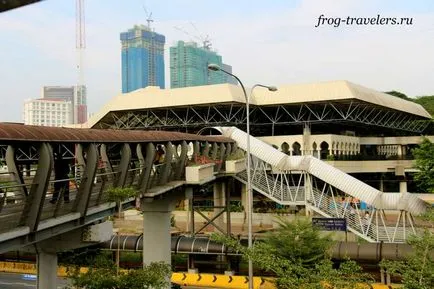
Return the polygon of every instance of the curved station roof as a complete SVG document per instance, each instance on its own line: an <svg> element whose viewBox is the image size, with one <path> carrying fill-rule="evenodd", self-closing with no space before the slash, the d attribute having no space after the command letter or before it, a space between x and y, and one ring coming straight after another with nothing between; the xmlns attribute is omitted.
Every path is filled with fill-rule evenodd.
<svg viewBox="0 0 434 289"><path fill-rule="evenodd" d="M282 114L286 110L288 120L285 123L344 121L360 122L380 126L401 129L397 124L407 124L422 120L432 119L430 115L421 105L346 81L331 81L308 84L286 85L278 87L278 91L272 92L260 87L255 89L250 102L252 106L251 118L255 125L255 119L265 124L267 118L271 119L269 123L278 124L280 120L273 120L270 115ZM151 113L153 117L159 120L153 122L157 128L164 128L167 123L180 127L191 125L185 119L194 114L198 115L199 119L195 120L196 126L201 121L204 125L208 124L229 125L235 125L243 123L245 100L241 87L230 84L220 84L172 89L161 89L157 87L149 87L116 96L88 121L87 127L104 128L151 128L152 124L143 124L150 116L144 117L143 112ZM136 122L136 127L132 124L123 126L118 123L131 122L131 113L137 113L142 114ZM232 117L230 113L234 113L236 107L242 110L238 115L239 119ZM217 116L210 114L204 117L204 107L215 112ZM401 128L410 131L421 131L421 126L415 127ZM166 110L166 115L174 114L166 119L164 115L151 112ZM255 118L255 109L263 114ZM389 124L384 124L385 120L389 120ZM228 115L227 109L232 110ZM307 110L302 114L301 109ZM325 114L326 109L330 111ZM321 110L324 117L321 117Z"/></svg>

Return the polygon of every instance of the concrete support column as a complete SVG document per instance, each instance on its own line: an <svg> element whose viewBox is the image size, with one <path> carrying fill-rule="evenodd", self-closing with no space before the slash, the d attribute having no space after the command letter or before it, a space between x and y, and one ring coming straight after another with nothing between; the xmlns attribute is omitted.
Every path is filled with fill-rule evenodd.
<svg viewBox="0 0 434 289"><path fill-rule="evenodd" d="M308 124L305 124L303 130L303 155L311 155L312 153L310 139L311 134L311 130Z"/></svg>
<svg viewBox="0 0 434 289"><path fill-rule="evenodd" d="M243 232L246 228L247 230L247 211L248 205L247 190L247 186L246 184L242 184L241 193L241 204L243 207L244 218L243 219L242 230Z"/></svg>
<svg viewBox="0 0 434 289"><path fill-rule="evenodd" d="M398 157L402 157L403 155L403 146L401 145L397 145L397 153Z"/></svg>
<svg viewBox="0 0 434 289"><path fill-rule="evenodd" d="M384 192L384 176L385 175L381 174L380 181L379 190L382 192Z"/></svg>
<svg viewBox="0 0 434 289"><path fill-rule="evenodd" d="M224 182L215 182L213 185L213 195L214 207L223 207L226 205L225 194L225 186ZM221 228L225 228L224 223L224 214L221 214L214 222L217 226ZM214 208L213 216L217 215L221 212L223 208ZM217 231L216 229L215 232Z"/></svg>
<svg viewBox="0 0 434 289"><path fill-rule="evenodd" d="M193 236L195 228L194 227L194 219L193 200L193 188L188 186L185 190L185 200L186 222L186 231L190 233L190 236Z"/></svg>
<svg viewBox="0 0 434 289"><path fill-rule="evenodd" d="M161 200L155 200L146 202L142 202L143 222L143 263L148 265L152 262L164 262L171 265L171 242L170 223L171 211L173 210L176 203L176 198L169 200L165 199Z"/></svg>
<svg viewBox="0 0 434 289"><path fill-rule="evenodd" d="M57 254L52 252L48 253L49 252L39 251L37 255L37 273L38 277L37 282L37 289L57 289Z"/></svg>
<svg viewBox="0 0 434 289"><path fill-rule="evenodd" d="M399 192L402 193L407 193L407 184L406 180L401 180L399 184Z"/></svg>

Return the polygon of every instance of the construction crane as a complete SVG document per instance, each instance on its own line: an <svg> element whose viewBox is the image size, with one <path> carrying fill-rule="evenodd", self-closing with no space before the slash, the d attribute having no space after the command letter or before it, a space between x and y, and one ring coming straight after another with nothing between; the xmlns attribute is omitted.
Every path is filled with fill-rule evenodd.
<svg viewBox="0 0 434 289"><path fill-rule="evenodd" d="M193 39L199 40L201 44L204 49L211 50L211 46L212 46L210 39L208 35L204 36L201 34L200 33L195 25L191 22L189 22L196 31L198 35L194 35L190 33L181 27L177 26L174 26L174 28L180 31Z"/></svg>
<svg viewBox="0 0 434 289"><path fill-rule="evenodd" d="M146 16L147 27L148 29L151 33L151 38L149 50L149 69L150 73L148 73L148 84L151 86L155 86L157 85L155 75L155 44L154 40L155 36L155 32L153 28L152 29L151 24L154 20L152 18L152 10L149 14L148 11L145 5L143 5L143 8L145 12Z"/></svg>
<svg viewBox="0 0 434 289"><path fill-rule="evenodd" d="M76 0L76 40L77 62L77 84L76 91L73 102L73 123L82 123L87 120L87 116L86 99L84 85L84 69L83 65L84 59L84 51L86 47L85 28L85 13L84 0Z"/></svg>
<svg viewBox="0 0 434 289"><path fill-rule="evenodd" d="M151 30L151 24L154 20L152 18L152 12L148 13L148 12L145 5L143 5L143 8L145 12L146 16L146 20L148 28Z"/></svg>

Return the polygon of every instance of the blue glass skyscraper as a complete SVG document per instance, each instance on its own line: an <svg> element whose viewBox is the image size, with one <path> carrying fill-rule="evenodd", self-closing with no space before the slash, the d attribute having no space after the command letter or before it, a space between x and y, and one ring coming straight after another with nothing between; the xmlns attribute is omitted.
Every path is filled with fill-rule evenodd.
<svg viewBox="0 0 434 289"><path fill-rule="evenodd" d="M122 92L125 93L149 86L158 86L161 88L165 88L164 65L164 52L165 36L152 31L149 27L142 25L135 25L133 28L120 34L120 38L122 46Z"/></svg>

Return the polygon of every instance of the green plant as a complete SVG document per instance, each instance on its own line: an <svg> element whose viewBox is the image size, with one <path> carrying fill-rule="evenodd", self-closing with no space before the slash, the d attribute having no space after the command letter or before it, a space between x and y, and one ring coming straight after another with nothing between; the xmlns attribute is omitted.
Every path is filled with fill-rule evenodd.
<svg viewBox="0 0 434 289"><path fill-rule="evenodd" d="M170 221L171 227L176 227L176 224L175 215L171 215Z"/></svg>
<svg viewBox="0 0 434 289"><path fill-rule="evenodd" d="M228 160L237 160L245 158L245 154L244 153L241 149L237 149L236 151L231 152L227 158L225 159Z"/></svg>
<svg viewBox="0 0 434 289"><path fill-rule="evenodd" d="M414 149L413 154L415 156L416 166L419 171L415 175L415 179L418 184L419 188L423 191L427 193L434 193L434 143L430 142L430 139L424 138L422 142L418 148Z"/></svg>
<svg viewBox="0 0 434 289"><path fill-rule="evenodd" d="M239 203L237 204L231 204L230 207L230 212L242 212L244 211L244 207L240 204Z"/></svg>
<svg viewBox="0 0 434 289"><path fill-rule="evenodd" d="M326 160L331 161L335 160L335 156L333 155L327 155Z"/></svg>
<svg viewBox="0 0 434 289"><path fill-rule="evenodd" d="M315 288L367 288L362 285L368 283L373 279L368 275L363 273L361 268L353 261L348 260L340 264L339 268L335 269L328 253L333 243L329 235L321 235L317 228L313 227L309 220L302 219L298 219L292 222L280 218L278 228L274 231L266 235L263 241L255 242L250 249L240 244L239 240L223 235L212 235L213 240L221 242L227 246L241 253L244 259L251 259L257 268L273 273L277 276L276 283L278 289Z"/></svg>
<svg viewBox="0 0 434 289"><path fill-rule="evenodd" d="M107 256L101 255L96 258L94 263L90 266L88 271L84 273L80 272L79 267L72 268L68 273L72 284L68 288L104 289L108 288L113 289L161 289L169 287L170 272L171 274L170 266L161 262L155 263L145 266L141 269L122 271L118 274L116 274L116 270L112 260L110 260Z"/></svg>
<svg viewBox="0 0 434 289"><path fill-rule="evenodd" d="M405 289L425 289L434 288L434 259L431 254L434 250L434 233L431 229L434 228L434 208L432 208L420 217L422 220L431 222L431 228L426 228L424 230L423 234L410 236L408 242L413 248L413 253L407 257L405 261L396 261L382 260L380 265L390 273L390 274L401 277Z"/></svg>
<svg viewBox="0 0 434 289"><path fill-rule="evenodd" d="M137 196L137 192L134 188L130 187L123 188L117 187L112 187L106 190L106 201L111 202L121 202L129 198Z"/></svg>

